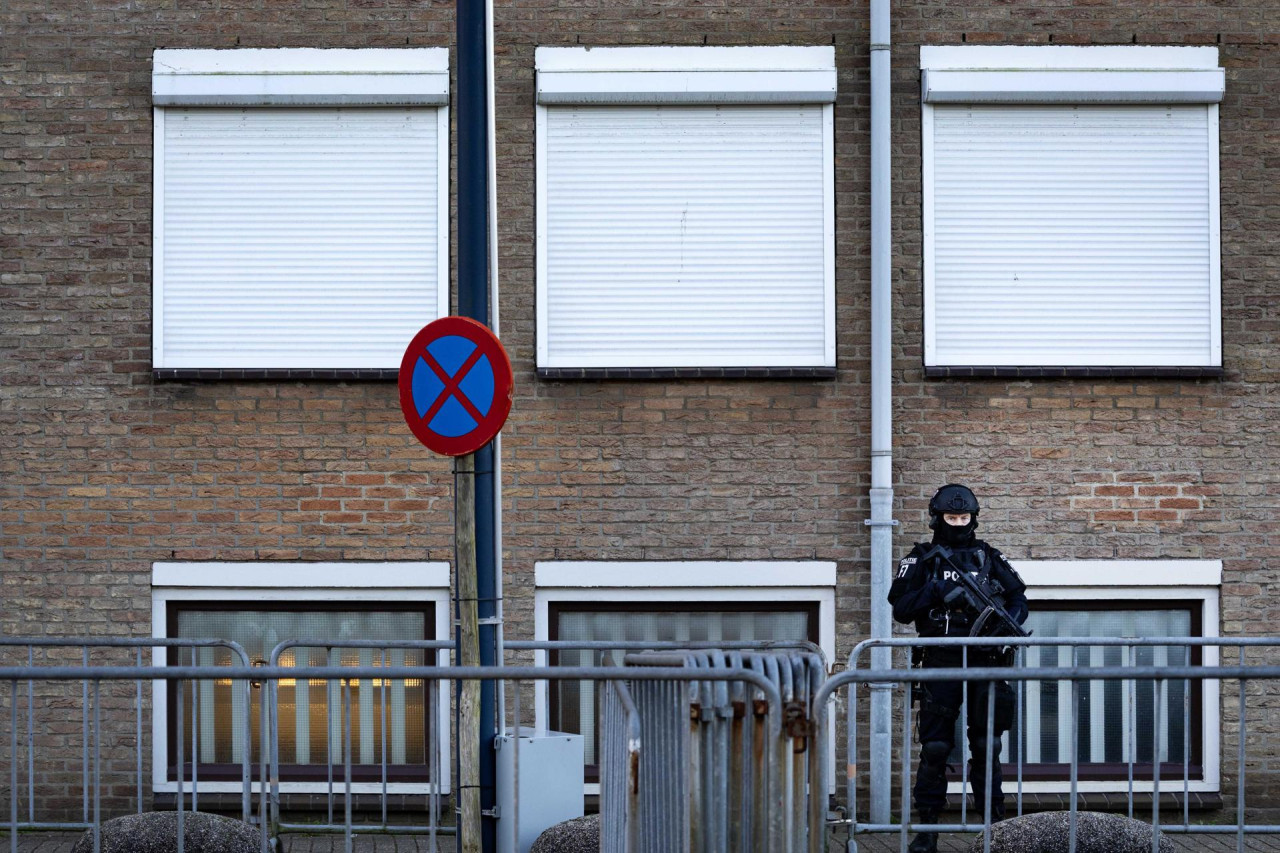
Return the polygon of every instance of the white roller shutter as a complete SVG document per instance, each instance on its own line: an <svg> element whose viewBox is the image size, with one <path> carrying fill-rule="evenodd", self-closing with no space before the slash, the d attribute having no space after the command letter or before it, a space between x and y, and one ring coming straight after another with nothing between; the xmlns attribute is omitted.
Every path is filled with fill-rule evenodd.
<svg viewBox="0 0 1280 853"><path fill-rule="evenodd" d="M545 106L539 112L539 363L540 367L834 366L831 107L819 105Z"/></svg>
<svg viewBox="0 0 1280 853"><path fill-rule="evenodd" d="M926 364L987 366L1217 366L1220 361L1216 140L1217 106L938 105L925 107L925 246Z"/></svg>
<svg viewBox="0 0 1280 853"><path fill-rule="evenodd" d="M447 311L446 234L441 146L448 124L441 107L357 108L168 108L157 110L156 159L155 343L157 368L395 368L407 342L421 326Z"/></svg>

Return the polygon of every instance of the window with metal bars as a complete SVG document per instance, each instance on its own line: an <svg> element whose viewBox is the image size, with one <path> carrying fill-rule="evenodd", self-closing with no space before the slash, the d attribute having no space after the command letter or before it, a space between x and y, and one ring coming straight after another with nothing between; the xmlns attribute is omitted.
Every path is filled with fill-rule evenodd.
<svg viewBox="0 0 1280 853"><path fill-rule="evenodd" d="M349 727L353 781L380 779L384 762L391 782L427 781L429 721L435 703L431 682L420 679L380 679L376 677L350 679L350 710L348 719L341 684L335 681L282 679L277 689L277 720L281 779L288 781L321 780L343 772L346 732ZM432 665L433 652L390 647L396 642L423 640L435 637L432 605L420 603L273 602L257 605L247 602L185 601L168 605L169 637L231 639L244 647L255 665L267 664L276 645L284 640L325 640L326 647L305 646L286 649L279 658L282 666L331 666L390 667ZM246 721L242 681L221 680L175 683L170 687L169 754L171 775L177 751L176 689L183 690L184 777L190 778L192 756L199 763L198 776L209 780L239 779L246 747L255 766L260 759L262 683L252 683ZM171 650L168 662L227 667L234 662L229 649ZM387 641L387 649L343 648L343 641Z"/></svg>

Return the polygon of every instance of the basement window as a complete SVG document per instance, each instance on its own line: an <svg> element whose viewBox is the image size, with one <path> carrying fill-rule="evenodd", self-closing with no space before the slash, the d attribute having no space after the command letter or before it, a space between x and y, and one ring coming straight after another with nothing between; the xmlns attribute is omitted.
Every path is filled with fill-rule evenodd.
<svg viewBox="0 0 1280 853"><path fill-rule="evenodd" d="M1158 756L1163 787L1180 790L1185 770L1191 792L1217 793L1220 782L1220 684L1212 681L1186 683L1170 678L1161 686L1156 682L1082 681L1079 692L1077 755L1080 792L1117 792L1127 790L1129 761L1134 758L1134 783L1136 791L1152 790L1153 763ZM1035 637L1218 637L1221 562L1176 560L1115 560L1111 561L1015 561L1015 567L1027 584L1030 614L1026 624ZM1004 736L1001 751L1007 794L1015 789L1017 750L1022 749L1024 790L1031 794L1067 792L1071 757L1072 693L1070 682L1032 682L1022 685L1022 723L1018 737ZM1029 666L1144 666L1217 665L1221 654L1216 647L1165 646L1096 646L1027 648L1025 662ZM960 773L951 775L951 792L959 792ZM960 739L953 760L959 768Z"/></svg>
<svg viewBox="0 0 1280 853"><path fill-rule="evenodd" d="M668 562L544 562L535 566L535 639L573 641L635 641L640 649L648 641L788 641L817 644L831 663L835 652L835 563L820 562ZM583 734L588 788L597 782L597 697L592 682L537 682L535 686L537 725ZM606 665L620 660L624 653L586 649L535 653L535 663L570 666Z"/></svg>
<svg viewBox="0 0 1280 853"><path fill-rule="evenodd" d="M440 563L157 563L153 569L153 624L156 637L231 640L243 647L253 666L270 664L273 649L285 641L303 641L280 651L280 666L398 667L448 665L447 651L406 648L397 644L450 639L448 565ZM353 792L381 792L384 756L389 793L428 793L437 783L442 793L448 786L449 685L445 681L370 678L350 679L350 714L347 720L341 684L322 680L281 679L276 697L281 790L293 793L326 792L329 779L344 779L344 747L350 733ZM155 791L175 791L178 768L178 735L182 732L182 776L187 786L197 777L201 791L238 791L246 754L256 776L261 756L261 713L265 684L250 682L247 714L244 681L157 682L153 689L153 785ZM233 666L241 661L224 646L155 650L154 665ZM343 642L385 641L385 648L353 648ZM439 780L431 779L432 766L439 768Z"/></svg>

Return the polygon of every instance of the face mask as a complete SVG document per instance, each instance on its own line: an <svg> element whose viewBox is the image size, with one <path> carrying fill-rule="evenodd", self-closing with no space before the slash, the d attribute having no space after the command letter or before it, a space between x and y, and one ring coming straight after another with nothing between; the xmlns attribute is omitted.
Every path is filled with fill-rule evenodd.
<svg viewBox="0 0 1280 853"><path fill-rule="evenodd" d="M943 522L938 525L934 533L934 542L951 547L962 547L970 544L974 536L974 531L977 525L975 521L971 520L968 525L956 526L949 525Z"/></svg>

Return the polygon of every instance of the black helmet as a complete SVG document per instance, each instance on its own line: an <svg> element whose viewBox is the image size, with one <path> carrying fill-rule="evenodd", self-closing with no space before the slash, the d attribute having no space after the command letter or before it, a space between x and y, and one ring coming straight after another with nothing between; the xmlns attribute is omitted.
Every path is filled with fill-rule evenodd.
<svg viewBox="0 0 1280 853"><path fill-rule="evenodd" d="M965 544L972 536L977 526L980 507L976 496L968 487L958 484L947 484L940 488L929 502L928 508L930 516L929 526L935 533L934 539L948 544L957 545ZM966 514L971 516L968 524L960 527L947 525L943 519L944 514Z"/></svg>

